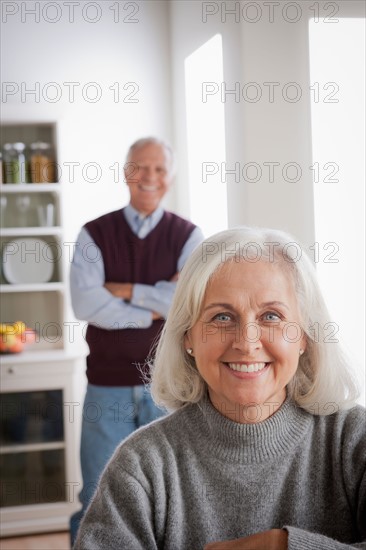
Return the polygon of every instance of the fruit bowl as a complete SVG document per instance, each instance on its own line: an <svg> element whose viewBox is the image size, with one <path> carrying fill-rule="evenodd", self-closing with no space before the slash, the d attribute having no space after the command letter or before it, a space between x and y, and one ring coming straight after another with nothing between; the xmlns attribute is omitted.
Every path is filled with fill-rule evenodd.
<svg viewBox="0 0 366 550"><path fill-rule="evenodd" d="M0 324L0 354L10 354L19 353L23 351L25 347L36 342L37 334L34 330L27 327L23 321L16 321L15 323L7 324Z"/></svg>

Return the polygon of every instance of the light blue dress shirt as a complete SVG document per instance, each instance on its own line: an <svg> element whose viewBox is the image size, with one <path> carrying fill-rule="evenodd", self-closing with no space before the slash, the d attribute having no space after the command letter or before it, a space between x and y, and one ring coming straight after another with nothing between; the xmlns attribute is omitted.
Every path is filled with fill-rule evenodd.
<svg viewBox="0 0 366 550"><path fill-rule="evenodd" d="M79 319L105 329L132 328L148 328L152 323L152 312L160 313L166 319L176 285L176 282L160 281L154 285L134 284L132 298L129 304L120 298L114 296L104 287L105 281L105 275L102 255L100 250L94 242L87 230L83 227L78 236L70 272L71 298L75 316ZM126 220L134 234L145 237L157 226L165 211L160 207L145 218L129 204L122 210ZM204 238L200 228L196 227L192 232L183 247L177 263L177 273L181 270L191 252L201 243Z"/></svg>

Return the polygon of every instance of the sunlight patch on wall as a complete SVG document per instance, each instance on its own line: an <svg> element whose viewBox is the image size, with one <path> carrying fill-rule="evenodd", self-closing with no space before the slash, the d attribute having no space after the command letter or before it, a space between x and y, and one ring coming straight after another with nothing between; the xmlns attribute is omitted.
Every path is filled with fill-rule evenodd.
<svg viewBox="0 0 366 550"><path fill-rule="evenodd" d="M340 18L337 24L311 21L309 26L313 161L315 217L315 232L319 253L317 265L318 276L334 322L340 327L337 336L343 342L363 384L365 379L364 344L365 325L364 292L365 272L364 268L365 232L364 226L365 149L365 19Z"/></svg>
<svg viewBox="0 0 366 550"><path fill-rule="evenodd" d="M225 125L224 104L219 93L207 100L206 91L223 81L223 66L222 43L221 35L217 34L185 59L185 80L186 102L187 137L190 208L192 221L201 227L206 238L216 232L227 228L228 224L227 205L227 192L226 183L221 181L221 163L225 162Z"/></svg>

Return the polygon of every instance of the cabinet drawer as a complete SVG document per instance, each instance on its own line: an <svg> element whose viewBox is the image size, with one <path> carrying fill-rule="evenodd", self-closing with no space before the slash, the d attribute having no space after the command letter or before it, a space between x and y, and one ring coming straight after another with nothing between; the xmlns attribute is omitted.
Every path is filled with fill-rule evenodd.
<svg viewBox="0 0 366 550"><path fill-rule="evenodd" d="M14 361L5 362L1 365L0 370L1 391L4 392L14 391L61 388L66 388L71 382L73 371L73 362L69 360L67 361L55 361L49 360L49 361L22 363L18 363Z"/></svg>

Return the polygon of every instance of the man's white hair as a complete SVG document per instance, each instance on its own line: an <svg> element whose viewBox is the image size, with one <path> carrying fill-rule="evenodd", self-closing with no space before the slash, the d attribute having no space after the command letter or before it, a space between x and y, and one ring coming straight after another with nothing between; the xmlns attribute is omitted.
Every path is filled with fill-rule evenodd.
<svg viewBox="0 0 366 550"><path fill-rule="evenodd" d="M133 154L135 151L144 147L151 144L159 146L163 148L165 152L169 174L172 174L174 170L174 153L172 147L164 141L155 137L144 137L146 138L141 138L136 141L130 146L126 156L126 163L130 162Z"/></svg>

